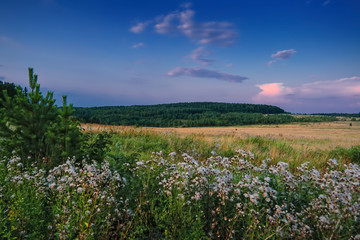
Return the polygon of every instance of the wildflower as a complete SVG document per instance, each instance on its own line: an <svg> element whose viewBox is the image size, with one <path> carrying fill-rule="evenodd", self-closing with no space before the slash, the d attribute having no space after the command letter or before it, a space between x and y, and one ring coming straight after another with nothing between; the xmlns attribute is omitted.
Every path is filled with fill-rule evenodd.
<svg viewBox="0 0 360 240"><path fill-rule="evenodd" d="M330 166L338 166L338 163L336 159L329 159L327 164Z"/></svg>
<svg viewBox="0 0 360 240"><path fill-rule="evenodd" d="M257 205L258 201L257 203L258 196L259 198L258 194L253 194L249 195L249 197L250 201L254 204Z"/></svg>
<svg viewBox="0 0 360 240"><path fill-rule="evenodd" d="M196 192L193 198L196 200L200 200L201 196L202 195L198 192Z"/></svg>
<svg viewBox="0 0 360 240"><path fill-rule="evenodd" d="M139 161L135 163L138 165L136 166L143 166L144 164L144 162L143 161Z"/></svg>

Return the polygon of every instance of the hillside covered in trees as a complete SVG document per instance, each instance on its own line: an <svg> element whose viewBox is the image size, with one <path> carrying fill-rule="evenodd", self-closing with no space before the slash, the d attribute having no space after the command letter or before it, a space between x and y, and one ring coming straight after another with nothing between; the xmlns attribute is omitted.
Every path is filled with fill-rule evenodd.
<svg viewBox="0 0 360 240"><path fill-rule="evenodd" d="M295 118L278 107L269 105L251 104L225 103L209 102L194 102L190 103L181 103L150 105L118 106L80 108L80 107L75 108L75 115L80 121L88 123L94 123L114 125L130 125L141 126L164 127L189 127L212 126L227 126L257 124L277 124L304 121L315 121L334 120L337 118L327 117L317 117Z"/></svg>

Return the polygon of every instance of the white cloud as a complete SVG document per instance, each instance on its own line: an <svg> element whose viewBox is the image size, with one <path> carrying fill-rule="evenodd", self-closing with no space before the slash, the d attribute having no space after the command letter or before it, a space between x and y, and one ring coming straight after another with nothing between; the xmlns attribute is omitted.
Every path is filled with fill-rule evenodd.
<svg viewBox="0 0 360 240"><path fill-rule="evenodd" d="M156 32L159 34L170 34L175 33L187 36L191 40L196 42L200 44L209 44L207 43L216 44L222 46L229 46L235 43L235 39L237 38L237 33L234 29L234 24L227 22L217 22L213 21L209 22L198 22L194 20L195 13L193 10L189 9L190 5L187 5L187 8L181 11L178 10L173 12L166 15L156 17L154 21L155 23L154 27ZM144 23L139 23L135 26L129 30L135 33L140 33L144 31L145 27L153 21L148 21Z"/></svg>
<svg viewBox="0 0 360 240"><path fill-rule="evenodd" d="M339 80L322 81L318 81L310 83L304 84L298 89L300 95L310 98L329 97L335 96L338 97L343 97L359 95L360 98L360 77L353 76L355 77L337 79Z"/></svg>
<svg viewBox="0 0 360 240"><path fill-rule="evenodd" d="M272 66L275 62L276 64L276 60L271 60L267 63L269 67L270 66Z"/></svg>
<svg viewBox="0 0 360 240"><path fill-rule="evenodd" d="M140 33L144 32L146 28L151 22L152 21L148 21L144 22L138 22L134 27L133 25L130 29L131 32L139 34Z"/></svg>
<svg viewBox="0 0 360 240"><path fill-rule="evenodd" d="M202 78L212 78L224 81L233 82L237 82L239 83L249 78L245 77L226 73L223 73L216 71L198 68L189 68L177 67L167 73L168 76L172 77L176 77L184 75L193 77Z"/></svg>
<svg viewBox="0 0 360 240"><path fill-rule="evenodd" d="M296 51L293 49L287 49L289 50L284 50L276 52L276 53L271 55L272 58L282 59L282 60L291 58L291 57L295 55Z"/></svg>
<svg viewBox="0 0 360 240"><path fill-rule="evenodd" d="M195 61L200 63L200 64L204 66L208 66L211 65L213 61L215 60L206 58L211 54L210 51L206 50L203 46L200 46L192 52L189 56L191 58Z"/></svg>
<svg viewBox="0 0 360 240"><path fill-rule="evenodd" d="M140 42L138 43L133 45L133 46L131 47L136 49L137 48L143 47L146 45L142 42Z"/></svg>

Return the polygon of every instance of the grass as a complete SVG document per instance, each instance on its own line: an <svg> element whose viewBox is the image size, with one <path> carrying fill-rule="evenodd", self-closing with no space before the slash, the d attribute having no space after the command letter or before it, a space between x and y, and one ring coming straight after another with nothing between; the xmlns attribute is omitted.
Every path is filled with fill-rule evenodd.
<svg viewBox="0 0 360 240"><path fill-rule="evenodd" d="M360 237L360 184L360 168L354 163L360 163L359 126L355 121L350 128L348 122L333 123L235 127L227 128L212 128L170 129L83 125L90 155L100 158L90 163L71 160L46 172L37 166L24 167L17 156L0 160L0 238L7 239L296 239L356 239Z"/></svg>
<svg viewBox="0 0 360 240"><path fill-rule="evenodd" d="M202 160L207 159L213 150L219 154L230 157L235 154L235 150L240 148L254 153L259 164L263 159L271 158L275 162L280 161L289 162L291 170L299 164L309 161L311 165L319 169L323 169L328 159L337 158L341 165L351 162L360 162L360 159L356 157L356 153L349 153L353 147L360 145L360 122L351 122L352 126L346 121L342 122L289 124L282 125L241 126L235 127L175 128L143 128L89 124L82 125L86 132L98 132L105 131L113 133L113 142L117 142L112 148L112 153L121 152L121 154L135 157L139 159L149 158L151 153L155 151L162 151L167 154L171 152L177 152L178 154L187 153Z"/></svg>

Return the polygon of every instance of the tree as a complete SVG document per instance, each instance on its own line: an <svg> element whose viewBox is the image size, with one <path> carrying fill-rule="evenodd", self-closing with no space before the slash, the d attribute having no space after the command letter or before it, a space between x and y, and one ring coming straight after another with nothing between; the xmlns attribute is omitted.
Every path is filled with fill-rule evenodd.
<svg viewBox="0 0 360 240"><path fill-rule="evenodd" d="M11 97L11 98L17 94L17 89L15 84L13 83L4 82L0 81L0 99L4 100L4 98L3 91L6 90L9 97ZM0 101L0 108L3 107Z"/></svg>
<svg viewBox="0 0 360 240"><path fill-rule="evenodd" d="M29 83L30 91L26 95L18 85L17 92L11 99L5 89L3 92L4 99L0 99L0 103L4 106L0 111L0 138L2 149L6 155L15 154L19 156L24 164L28 165L34 161L38 161L52 165L56 164L68 157L70 157L75 153L79 153L75 150L80 148L80 134L81 136L80 128L75 125L78 124L71 119L72 110L72 106L67 106L65 96L63 102L63 108L59 109L56 107L52 92L47 92L45 97L40 90L40 86L37 82L38 76L34 73L32 68L29 68ZM72 141L73 136L77 141Z"/></svg>

